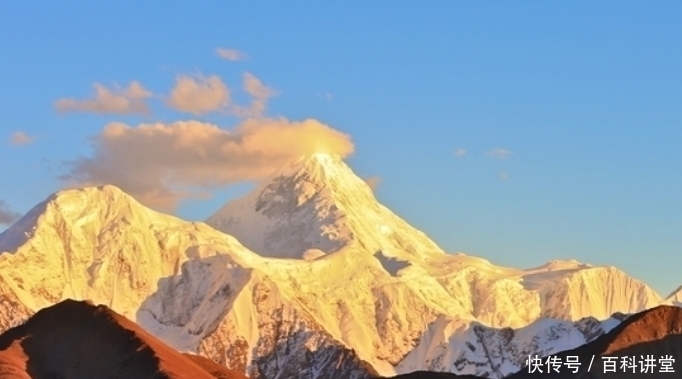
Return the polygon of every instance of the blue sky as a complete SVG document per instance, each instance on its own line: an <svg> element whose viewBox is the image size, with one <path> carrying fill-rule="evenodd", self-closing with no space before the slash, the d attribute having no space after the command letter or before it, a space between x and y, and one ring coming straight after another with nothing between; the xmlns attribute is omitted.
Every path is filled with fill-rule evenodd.
<svg viewBox="0 0 682 379"><path fill-rule="evenodd" d="M553 259L572 258L589 263L615 265L666 295L682 282L677 269L682 266L682 42L682 2L579 1L444 2L402 4L383 2L260 2L256 5L207 1L191 4L122 1L111 4L76 1L68 3L8 2L1 4L0 101L1 213L23 213L66 184L57 177L75 171L69 162L78 161L91 180L108 178L91 142L112 121L126 124L132 146L164 154L160 134L133 133L141 122L173 128L176 121L193 121L218 145L227 136L206 126L210 123L235 134L252 100L263 100L264 110L256 115L276 132L304 130L301 122L310 118L310 135L351 141L353 152L346 161L363 177L380 177L377 198L450 251L463 251L506 266L532 267ZM226 201L247 191L249 174L257 178L266 167L236 168L244 149L231 152L229 170L214 163L206 166L187 145L181 154L194 154L193 163L173 177L186 185L199 183L210 199L181 201L174 212L184 218L202 220ZM130 104L90 113L95 83L119 94L133 82L139 83L136 104L148 104L148 112L133 112ZM202 85L205 104L193 103L179 91L175 107L167 104L181 77ZM242 60L221 59L218 48L242 52ZM208 85L211 75L227 88L229 99L219 97L222 87ZM128 172L111 180L133 181L138 179ZM121 163L123 142L111 149ZM244 73L252 74L251 95L246 89ZM203 112L215 105L226 106L221 112ZM213 169L220 180L207 184ZM276 160L273 156L262 158L268 167ZM71 98L59 112L56 102Z"/></svg>

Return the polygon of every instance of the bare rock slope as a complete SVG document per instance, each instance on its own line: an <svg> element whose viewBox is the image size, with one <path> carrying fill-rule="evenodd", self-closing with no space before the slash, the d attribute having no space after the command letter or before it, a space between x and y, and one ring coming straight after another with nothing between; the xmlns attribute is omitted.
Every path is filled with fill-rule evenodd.
<svg viewBox="0 0 682 379"><path fill-rule="evenodd" d="M9 330L0 336L0 378L63 379L107 378L148 379L214 379L218 377L202 367L207 366L179 353L124 317L104 306L98 306L85 302L67 300L39 311L25 323ZM241 379L243 375L224 369L224 378Z"/></svg>

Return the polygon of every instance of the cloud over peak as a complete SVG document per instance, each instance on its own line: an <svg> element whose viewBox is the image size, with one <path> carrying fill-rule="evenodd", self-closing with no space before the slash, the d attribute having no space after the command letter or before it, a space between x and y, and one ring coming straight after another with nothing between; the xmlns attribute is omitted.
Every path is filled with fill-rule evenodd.
<svg viewBox="0 0 682 379"><path fill-rule="evenodd" d="M94 155L69 162L70 169L61 179L80 185L114 184L134 196L143 203L159 210L172 211L180 200L195 196L200 189L209 189L241 182L262 179L278 168L286 161L302 154L312 153L320 150L346 157L354 151L354 146L349 136L313 119L295 122L283 118L273 119L246 119L231 131L212 124L192 120L169 123L141 124L135 127L120 123L110 123L94 139Z"/></svg>
<svg viewBox="0 0 682 379"><path fill-rule="evenodd" d="M110 89L99 83L95 83L93 87L95 91L93 98L89 99L79 100L71 98L63 98L56 101L55 108L61 112L89 112L101 114L120 114L124 115L135 114L148 114L150 110L144 99L151 97L152 93L146 89L137 81L133 81L127 87L121 88L117 85Z"/></svg>

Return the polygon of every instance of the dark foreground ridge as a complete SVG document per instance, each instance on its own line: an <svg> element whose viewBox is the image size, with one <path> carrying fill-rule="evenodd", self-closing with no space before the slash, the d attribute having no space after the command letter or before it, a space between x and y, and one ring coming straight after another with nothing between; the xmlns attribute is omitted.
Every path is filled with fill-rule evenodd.
<svg viewBox="0 0 682 379"><path fill-rule="evenodd" d="M85 301L66 300L51 307L39 311L24 324L8 330L0 336L0 379L79 379L83 378L120 379L216 379L244 379L244 376L207 360L181 354L148 333L131 321L104 306L97 306Z"/></svg>

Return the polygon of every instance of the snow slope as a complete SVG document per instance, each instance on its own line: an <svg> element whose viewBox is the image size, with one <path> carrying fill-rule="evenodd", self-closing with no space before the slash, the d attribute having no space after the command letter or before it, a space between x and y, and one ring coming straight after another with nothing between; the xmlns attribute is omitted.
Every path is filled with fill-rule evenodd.
<svg viewBox="0 0 682 379"><path fill-rule="evenodd" d="M531 270L520 270L496 266L482 259L463 255L447 255L431 240L378 202L371 190L338 156L317 154L299 158L275 173L250 194L228 203L207 220L208 224L235 237L252 250L263 256L308 259L314 251L316 257L341 251L344 247L355 246L344 253L354 255L359 266L370 264L372 255L381 263L382 270L396 280L418 291L428 290L443 307L451 307L446 313L469 314L488 325L517 327L525 325L541 316L572 320L588 316L606 318L615 312L626 312L656 306L660 296L640 282L611 267L594 267L573 261L554 261Z"/></svg>
<svg viewBox="0 0 682 379"><path fill-rule="evenodd" d="M196 248L204 244L221 244L235 256L245 260L260 258L242 246L233 238L218 232L202 223L191 223L147 209L116 187L104 186L59 192L37 206L0 236L0 268L4 279L22 303L32 309L40 309L68 298L79 300L88 299L108 306L127 317L134 316L143 300L157 289L158 279L179 273L183 264L193 256L201 258L214 252Z"/></svg>
<svg viewBox="0 0 682 379"><path fill-rule="evenodd" d="M465 323L457 319L442 318L432 325L422 338L419 344L397 367L398 372L409 372L420 370L443 372L449 371L461 374L469 374L484 377L500 378L518 371L526 365L526 360L529 355L546 356L577 347L592 341L617 326L626 316L613 316L603 321L589 317L573 322L542 318L522 328L517 329L507 328L489 328L477 322Z"/></svg>
<svg viewBox="0 0 682 379"><path fill-rule="evenodd" d="M215 334L213 342L220 346L238 347L240 335L248 335L250 344L244 348L257 352L248 368L257 374L251 377L274 377L267 367L276 356L277 345L291 336L287 328L293 325L297 331L303 331L295 350L322 371L334 371L338 365L351 378L360 378L368 374L365 365L353 353L327 335L322 328L312 329L307 325L305 313L298 312L288 300L276 294L269 301L253 302L248 288L277 292L277 286L259 271L253 270L265 261L238 243L234 238L219 232L202 223L191 223L147 209L116 187L104 186L59 192L37 206L14 225L0 235L0 263L2 302L0 320L6 329L39 310L68 298L79 300L86 299L105 305L133 320L179 350L197 351L204 337ZM238 335L213 333L222 321L238 320L240 329ZM270 317L284 309L292 309L291 319ZM220 351L217 361L226 362L225 351ZM332 354L317 347L326 347ZM245 372L247 367L235 367ZM266 309L272 303L272 309Z"/></svg>
<svg viewBox="0 0 682 379"><path fill-rule="evenodd" d="M663 300L652 289L612 267L595 267L573 261L554 261L528 271L497 266L483 259L460 254L446 254L434 242L379 203L369 187L338 157L318 154L289 163L245 197L228 203L206 222L212 225L188 222L147 209L115 187L109 186L63 191L48 198L0 236L0 323L3 329L35 311L67 298L86 299L108 306L134 321L179 350L200 353L254 378L326 378L333 374L351 378L367 378L373 370L386 377L420 368L446 371L487 373L494 378L518 366L527 353L542 354L586 342L616 322L599 323L616 312L631 313L657 305ZM7 304L17 304L15 314Z"/></svg>
<svg viewBox="0 0 682 379"><path fill-rule="evenodd" d="M670 305L675 306L682 307L682 286L680 286L677 288L667 296L661 304L662 305Z"/></svg>
<svg viewBox="0 0 682 379"><path fill-rule="evenodd" d="M315 249L327 254L353 243L367 251L383 251L386 256L420 260L445 254L437 245L421 232L413 228L385 207L378 203L366 182L355 175L339 156L323 154L315 154L297 159L281 168L251 193L243 198L228 203L205 221L217 229L234 236L246 246L264 256L286 258L301 258L308 250Z"/></svg>

